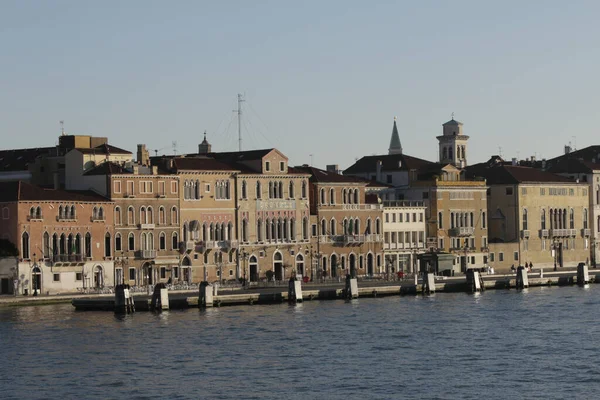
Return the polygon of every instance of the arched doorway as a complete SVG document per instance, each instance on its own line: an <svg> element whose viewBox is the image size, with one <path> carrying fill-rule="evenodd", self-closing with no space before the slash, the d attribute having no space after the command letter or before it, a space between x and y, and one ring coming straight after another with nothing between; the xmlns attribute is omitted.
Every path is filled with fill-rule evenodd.
<svg viewBox="0 0 600 400"><path fill-rule="evenodd" d="M34 266L32 269L32 287L33 295L36 296L41 293L42 287L42 275L41 270L38 266Z"/></svg>
<svg viewBox="0 0 600 400"><path fill-rule="evenodd" d="M93 284L95 288L101 288L104 286L103 273L103 268L99 265L94 268L93 277Z"/></svg>
<svg viewBox="0 0 600 400"><path fill-rule="evenodd" d="M306 274L305 273L304 262L304 258L302 254L298 254L296 258L296 273L297 275L301 275L303 278Z"/></svg>
<svg viewBox="0 0 600 400"><path fill-rule="evenodd" d="M250 282L258 282L259 279L258 264L256 256L255 257L254 255L250 257L249 262L249 266Z"/></svg>
<svg viewBox="0 0 600 400"><path fill-rule="evenodd" d="M279 252L275 252L273 258L273 268L275 279L276 281L280 281L285 279L284 273L283 258L281 253Z"/></svg>
<svg viewBox="0 0 600 400"><path fill-rule="evenodd" d="M188 257L184 257L181 264L182 272L182 279L184 282L191 283L191 262L189 258Z"/></svg>
<svg viewBox="0 0 600 400"><path fill-rule="evenodd" d="M367 273L369 276L373 276L374 272L374 265L373 254L371 253L370 252L367 256Z"/></svg>
<svg viewBox="0 0 600 400"><path fill-rule="evenodd" d="M152 285L153 283L153 271L152 264L150 263L145 263L142 268L143 277L144 281L144 285Z"/></svg>
<svg viewBox="0 0 600 400"><path fill-rule="evenodd" d="M352 278L355 278L356 276L356 257L354 254L350 254L349 257L349 262L350 274Z"/></svg>

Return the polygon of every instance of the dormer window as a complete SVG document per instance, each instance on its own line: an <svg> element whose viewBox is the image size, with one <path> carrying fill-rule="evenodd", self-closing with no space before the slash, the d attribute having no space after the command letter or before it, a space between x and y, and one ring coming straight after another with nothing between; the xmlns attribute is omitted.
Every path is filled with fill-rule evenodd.
<svg viewBox="0 0 600 400"><path fill-rule="evenodd" d="M270 163L271 162L267 161L265 163L265 171L269 172L270 170Z"/></svg>
<svg viewBox="0 0 600 400"><path fill-rule="evenodd" d="M285 169L285 162L281 161L280 164L280 171L282 171L282 173Z"/></svg>

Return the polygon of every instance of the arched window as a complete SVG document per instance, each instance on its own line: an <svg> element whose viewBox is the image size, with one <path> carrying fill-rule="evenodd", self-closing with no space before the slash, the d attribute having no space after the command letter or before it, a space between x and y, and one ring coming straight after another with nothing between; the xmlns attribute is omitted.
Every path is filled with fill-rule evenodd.
<svg viewBox="0 0 600 400"><path fill-rule="evenodd" d="M47 259L50 258L51 253L50 242L50 237L48 233L49 232L44 232L43 237L43 258Z"/></svg>
<svg viewBox="0 0 600 400"><path fill-rule="evenodd" d="M134 251L135 249L135 237L134 233L130 232L128 236L128 250L130 251Z"/></svg>
<svg viewBox="0 0 600 400"><path fill-rule="evenodd" d="M280 180L278 184L279 188L278 193L279 194L279 198L283 198L284 197L283 194L283 182L281 181Z"/></svg>
<svg viewBox="0 0 600 400"><path fill-rule="evenodd" d="M265 221L265 237L267 241L270 241L271 239L271 220L267 218Z"/></svg>
<svg viewBox="0 0 600 400"><path fill-rule="evenodd" d="M289 220L289 225L290 239L295 241L296 239L296 228L295 219L293 218Z"/></svg>
<svg viewBox="0 0 600 400"><path fill-rule="evenodd" d="M256 197L257 199L261 199L262 198L261 195L262 195L261 190L261 185L260 181L257 181L256 186Z"/></svg>
<svg viewBox="0 0 600 400"><path fill-rule="evenodd" d="M93 207L92 215L92 219L95 220L99 219L98 218L98 211L97 207Z"/></svg>
<svg viewBox="0 0 600 400"><path fill-rule="evenodd" d="M359 195L359 191L360 190L356 189L354 191L354 196L353 203L356 204L360 204Z"/></svg>
<svg viewBox="0 0 600 400"><path fill-rule="evenodd" d="M470 227L474 227L474 214L472 211L470 214L470 225L469 225Z"/></svg>
<svg viewBox="0 0 600 400"><path fill-rule="evenodd" d="M321 235L326 235L327 229L327 223L325 219L322 219L321 222Z"/></svg>
<svg viewBox="0 0 600 400"><path fill-rule="evenodd" d="M367 234L371 234L372 232L372 228L371 226L372 222L370 216L367 220L366 224L366 228L365 233Z"/></svg>
<svg viewBox="0 0 600 400"><path fill-rule="evenodd" d="M87 258L91 258L92 256L92 240L91 233L89 232L87 232L85 236L85 245L84 243L85 251L85 255Z"/></svg>
<svg viewBox="0 0 600 400"><path fill-rule="evenodd" d="M115 225L121 225L122 223L122 221L121 210L119 206L116 206L114 211L114 215Z"/></svg>
<svg viewBox="0 0 600 400"><path fill-rule="evenodd" d="M322 205L326 204L325 188L321 188L320 191L320 204Z"/></svg>
<svg viewBox="0 0 600 400"><path fill-rule="evenodd" d="M347 191L345 188L342 191L342 200L343 204L348 204Z"/></svg>
<svg viewBox="0 0 600 400"><path fill-rule="evenodd" d="M201 198L200 187L200 181L198 180L195 181L194 190L194 198L198 200Z"/></svg>
<svg viewBox="0 0 600 400"><path fill-rule="evenodd" d="M173 206L171 209L171 225L176 225L179 223L178 218L178 211L176 206Z"/></svg>
<svg viewBox="0 0 600 400"><path fill-rule="evenodd" d="M43 217L42 213L42 209L39 205L36 210L36 218L38 219L42 219Z"/></svg>
<svg viewBox="0 0 600 400"><path fill-rule="evenodd" d="M110 233L107 232L105 235L105 257L111 257L111 238Z"/></svg>
<svg viewBox="0 0 600 400"><path fill-rule="evenodd" d="M440 212L438 212L438 229L443 229L443 214L440 210Z"/></svg>
<svg viewBox="0 0 600 400"><path fill-rule="evenodd" d="M303 180L302 182L301 189L301 197L304 199L308 198L307 197L307 185L306 181Z"/></svg>
<svg viewBox="0 0 600 400"><path fill-rule="evenodd" d="M541 225L541 229L544 230L546 229L546 212L544 208L543 210L542 208L540 217Z"/></svg>
<svg viewBox="0 0 600 400"><path fill-rule="evenodd" d="M133 206L129 206L128 209L128 225L135 225L135 215L134 208Z"/></svg>
<svg viewBox="0 0 600 400"><path fill-rule="evenodd" d="M375 226L376 232L374 233L378 234L381 234L381 222L380 218L378 218L377 217Z"/></svg>
<svg viewBox="0 0 600 400"><path fill-rule="evenodd" d="M70 219L76 219L76 210L74 205L73 204L70 208Z"/></svg>
<svg viewBox="0 0 600 400"><path fill-rule="evenodd" d="M357 235L360 233L360 221L357 217L354 221L354 234Z"/></svg>
<svg viewBox="0 0 600 400"><path fill-rule="evenodd" d="M454 160L453 156L453 152L452 148L448 148L448 159L453 160Z"/></svg>
<svg viewBox="0 0 600 400"><path fill-rule="evenodd" d="M523 230L527 230L528 228L528 223L527 219L528 215L527 213L527 209L524 208L522 214L522 228Z"/></svg>
<svg viewBox="0 0 600 400"><path fill-rule="evenodd" d="M102 206L100 206L98 212L98 219L100 220L104 220L105 218L104 214L104 210Z"/></svg>
<svg viewBox="0 0 600 400"><path fill-rule="evenodd" d="M248 221L245 219L243 219L242 224L242 241L244 242L248 242Z"/></svg>
<svg viewBox="0 0 600 400"><path fill-rule="evenodd" d="M30 257L30 245L29 236L28 232L23 232L22 237L22 246L21 251L23 260L24 259L29 259Z"/></svg>
<svg viewBox="0 0 600 400"><path fill-rule="evenodd" d="M162 231L159 235L159 250L166 250L166 234L163 232Z"/></svg>
<svg viewBox="0 0 600 400"><path fill-rule="evenodd" d="M171 246L173 250L177 250L179 247L178 233L177 232L173 232L172 237L172 246Z"/></svg>
<svg viewBox="0 0 600 400"><path fill-rule="evenodd" d="M148 207L147 210L147 216L146 223L151 224L155 223L154 222L153 213L153 209L152 207Z"/></svg>
<svg viewBox="0 0 600 400"><path fill-rule="evenodd" d="M115 252L121 251L123 250L122 243L122 237L120 233L116 233L115 236Z"/></svg>
<svg viewBox="0 0 600 400"><path fill-rule="evenodd" d="M587 208L584 208L583 211L583 229L589 229L588 224L588 212Z"/></svg>
<svg viewBox="0 0 600 400"><path fill-rule="evenodd" d="M570 229L574 229L575 228L574 223L574 209L572 208L570 208L569 213L569 227Z"/></svg>
<svg viewBox="0 0 600 400"><path fill-rule="evenodd" d="M303 240L308 240L308 218L306 217L304 217L302 223L302 234Z"/></svg>
<svg viewBox="0 0 600 400"><path fill-rule="evenodd" d="M336 235L336 221L333 217L330 221L330 234L332 235Z"/></svg>
<svg viewBox="0 0 600 400"><path fill-rule="evenodd" d="M257 241L262 243L263 239L262 224L262 220L259 218L257 221L257 229L256 227L257 233Z"/></svg>
<svg viewBox="0 0 600 400"><path fill-rule="evenodd" d="M247 199L247 182L244 180L243 179L241 186L241 198L243 199Z"/></svg>
<svg viewBox="0 0 600 400"><path fill-rule="evenodd" d="M36 212L35 207L31 207L30 210L29 215L30 219L35 219L36 217Z"/></svg>
<svg viewBox="0 0 600 400"><path fill-rule="evenodd" d="M289 197L292 199L296 198L295 197L295 191L294 182L292 181L290 181L289 186Z"/></svg>
<svg viewBox="0 0 600 400"><path fill-rule="evenodd" d="M445 146L442 150L442 160L448 159L447 158L447 149Z"/></svg>

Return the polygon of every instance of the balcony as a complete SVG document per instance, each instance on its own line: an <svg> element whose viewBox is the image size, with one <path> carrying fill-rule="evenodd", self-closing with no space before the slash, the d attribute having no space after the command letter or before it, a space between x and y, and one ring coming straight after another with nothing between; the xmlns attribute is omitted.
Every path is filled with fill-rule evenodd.
<svg viewBox="0 0 600 400"><path fill-rule="evenodd" d="M139 229L155 229L155 224L139 224Z"/></svg>
<svg viewBox="0 0 600 400"><path fill-rule="evenodd" d="M591 234L591 230L589 229L584 229L580 230L582 231L582 236L585 237L589 237Z"/></svg>
<svg viewBox="0 0 600 400"><path fill-rule="evenodd" d="M56 262L83 262L83 255L81 254L54 254L53 257L53 261Z"/></svg>
<svg viewBox="0 0 600 400"><path fill-rule="evenodd" d="M344 243L347 244L361 244L365 242L365 235L345 235L344 238Z"/></svg>
<svg viewBox="0 0 600 400"><path fill-rule="evenodd" d="M205 248L209 250L213 249L222 250L227 250L231 248L236 248L240 247L238 241L221 240L219 241L205 241L204 244Z"/></svg>
<svg viewBox="0 0 600 400"><path fill-rule="evenodd" d="M570 230L568 229L551 229L550 232L551 236L554 237L565 237L569 236L570 232Z"/></svg>
<svg viewBox="0 0 600 400"><path fill-rule="evenodd" d="M372 243L378 243L383 241L383 235L379 234L367 234L366 237L366 241Z"/></svg>
<svg viewBox="0 0 600 400"><path fill-rule="evenodd" d="M452 228L448 230L449 236L456 237L472 236L474 233L474 228L472 227L458 227L456 228Z"/></svg>
<svg viewBox="0 0 600 400"><path fill-rule="evenodd" d="M157 251L155 250L140 250L139 253L139 258L142 259L155 259L157 254Z"/></svg>
<svg viewBox="0 0 600 400"><path fill-rule="evenodd" d="M524 238L529 238L530 236L530 231L528 230L522 230L521 233L521 237Z"/></svg>
<svg viewBox="0 0 600 400"><path fill-rule="evenodd" d="M577 230L575 229L569 229L569 236L574 237L577 235Z"/></svg>
<svg viewBox="0 0 600 400"><path fill-rule="evenodd" d="M104 222L105 220L105 216L101 216L98 215L94 216L93 216L90 218L91 222Z"/></svg>
<svg viewBox="0 0 600 400"><path fill-rule="evenodd" d="M190 240L186 241L184 241L180 242L180 249L184 249L182 250L179 251L190 252L194 250L195 250L196 245L194 241Z"/></svg>
<svg viewBox="0 0 600 400"><path fill-rule="evenodd" d="M342 209L345 210L379 210L383 209L383 205L381 204L342 204Z"/></svg>
<svg viewBox="0 0 600 400"><path fill-rule="evenodd" d="M539 233L541 238L547 238L549 235L549 230L547 229L540 229Z"/></svg>

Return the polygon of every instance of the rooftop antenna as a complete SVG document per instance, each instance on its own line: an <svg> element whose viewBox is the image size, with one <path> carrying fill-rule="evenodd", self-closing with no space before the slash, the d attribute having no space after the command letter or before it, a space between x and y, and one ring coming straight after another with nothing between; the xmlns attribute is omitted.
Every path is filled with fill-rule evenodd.
<svg viewBox="0 0 600 400"><path fill-rule="evenodd" d="M502 147L500 146L498 147L499 153L500 158L502 158Z"/></svg>
<svg viewBox="0 0 600 400"><path fill-rule="evenodd" d="M574 143L573 146L572 150L575 151L577 150L576 140L576 136L572 136L573 142Z"/></svg>
<svg viewBox="0 0 600 400"><path fill-rule="evenodd" d="M315 155L311 154L310 153L311 163L310 165L312 168L313 164L313 156Z"/></svg>
<svg viewBox="0 0 600 400"><path fill-rule="evenodd" d="M238 106L237 110L233 110L233 112L236 112L238 116L238 132L239 150L241 153L242 149L242 141L241 122L241 118L242 114L241 103L244 101L242 93L237 95L238 99Z"/></svg>
<svg viewBox="0 0 600 400"><path fill-rule="evenodd" d="M451 119L454 120L454 112L452 112L451 115Z"/></svg>
<svg viewBox="0 0 600 400"><path fill-rule="evenodd" d="M65 136L64 125L64 120L63 120L59 121L59 122L61 126L61 136Z"/></svg>
<svg viewBox="0 0 600 400"><path fill-rule="evenodd" d="M177 141L172 141L173 154L176 155L177 155Z"/></svg>

